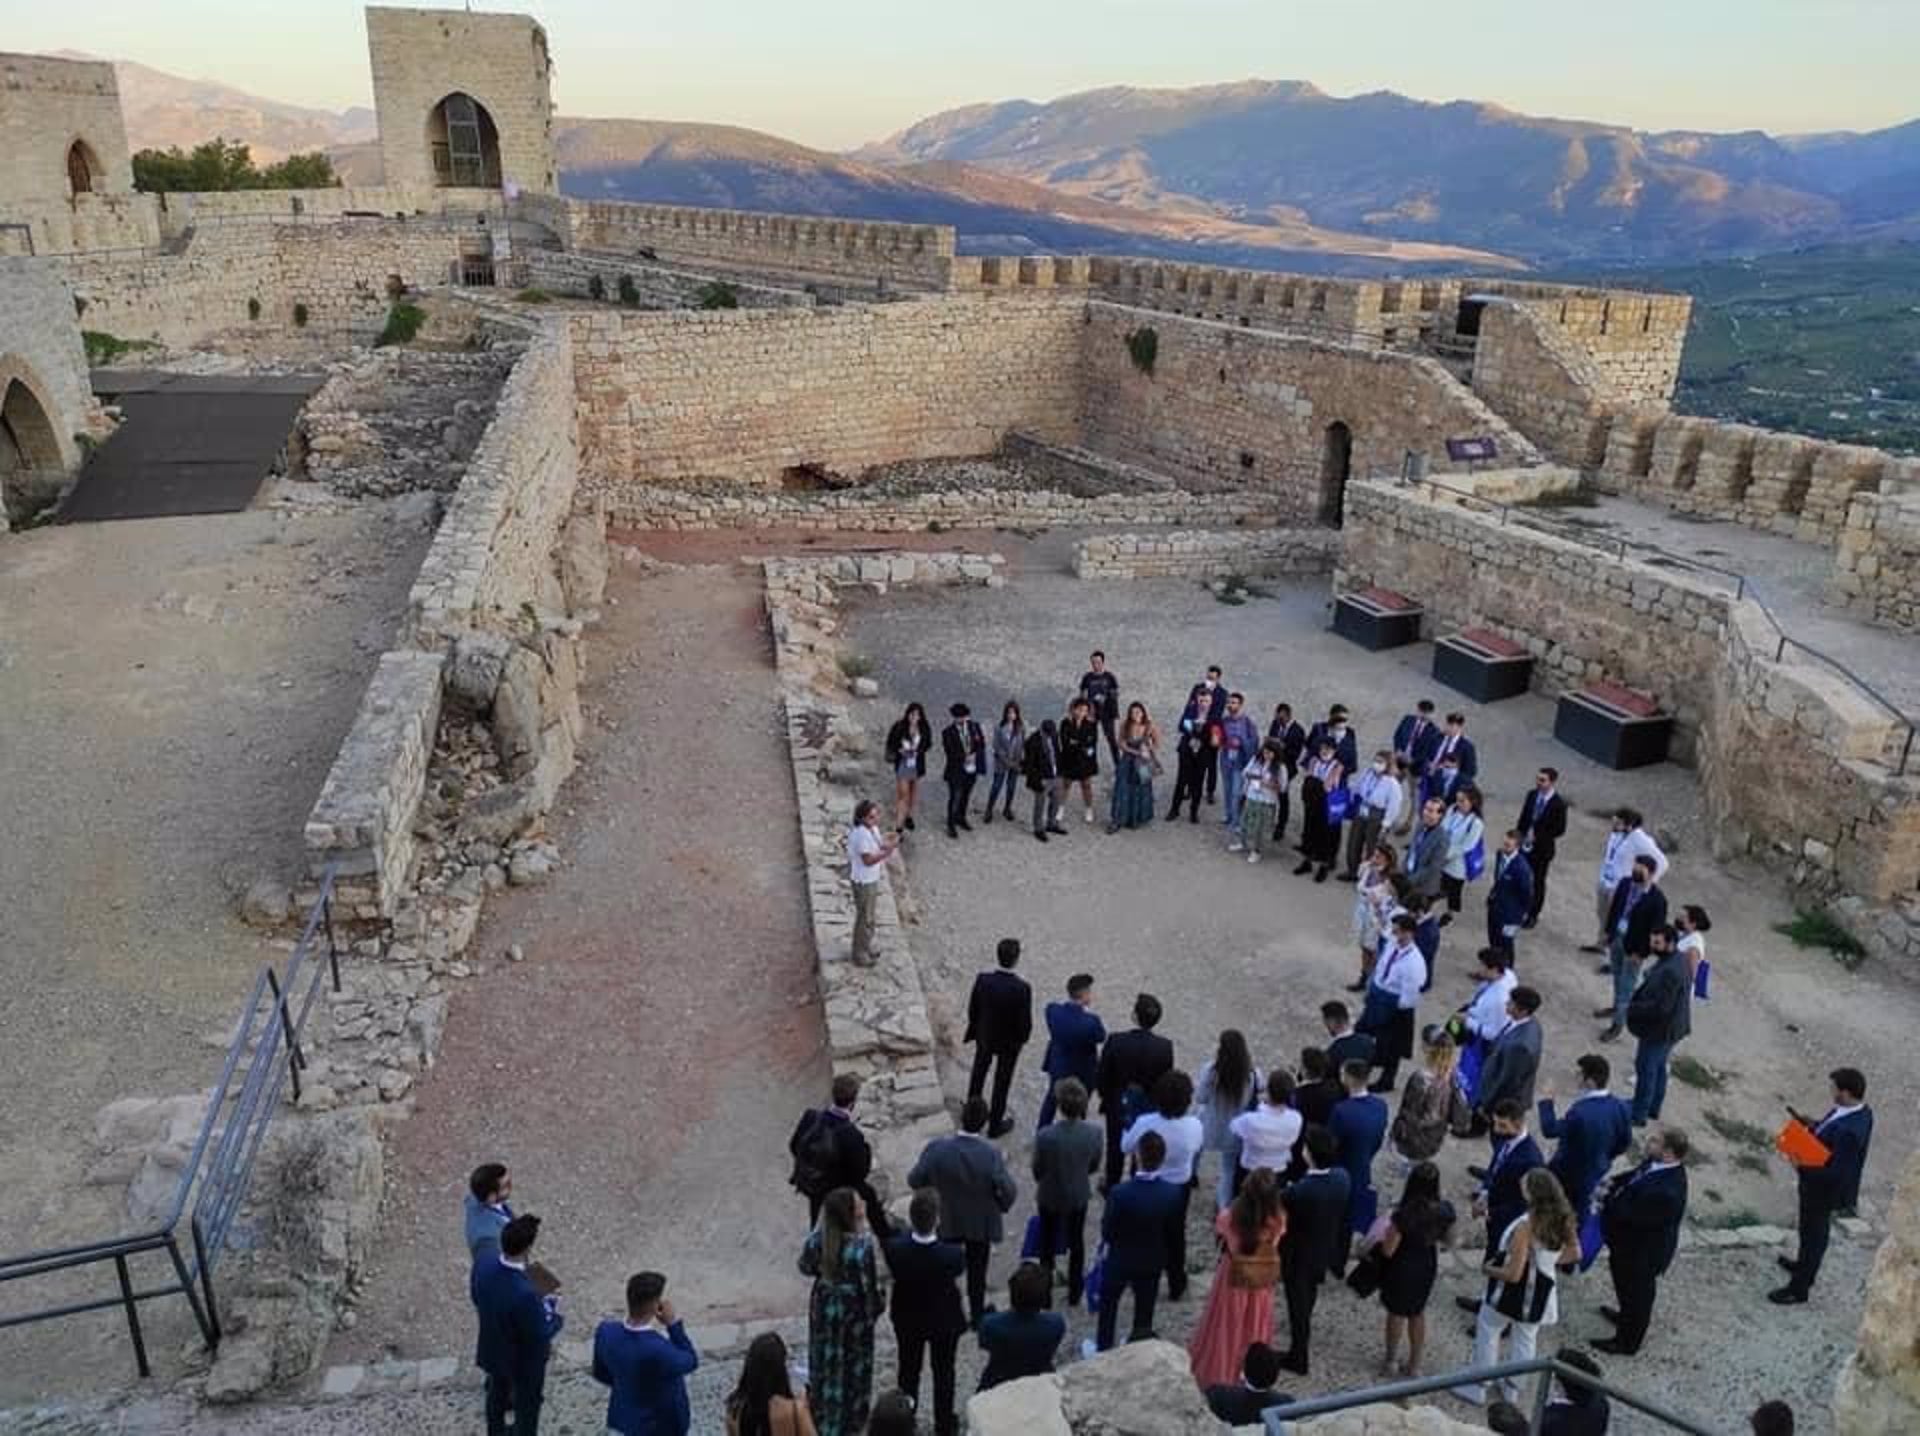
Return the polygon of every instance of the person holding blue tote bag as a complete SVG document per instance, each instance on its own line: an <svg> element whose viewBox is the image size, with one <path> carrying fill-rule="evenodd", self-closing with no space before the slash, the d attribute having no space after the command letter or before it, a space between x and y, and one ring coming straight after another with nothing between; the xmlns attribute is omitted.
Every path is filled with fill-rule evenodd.
<svg viewBox="0 0 1920 1436"><path fill-rule="evenodd" d="M1484 872L1485 860L1482 796L1478 788L1466 783L1456 790L1452 806L1441 822L1447 838L1446 856L1442 868L1441 887L1446 899L1448 912L1441 922L1446 923L1462 910L1462 898L1466 882Z"/></svg>
<svg viewBox="0 0 1920 1436"><path fill-rule="evenodd" d="M1334 739L1323 734L1317 745L1315 754L1306 767L1301 782L1301 797L1303 813L1302 860L1294 870L1295 876L1314 871L1316 882L1325 882L1338 856L1341 830L1351 797L1345 786L1345 770L1336 753Z"/></svg>

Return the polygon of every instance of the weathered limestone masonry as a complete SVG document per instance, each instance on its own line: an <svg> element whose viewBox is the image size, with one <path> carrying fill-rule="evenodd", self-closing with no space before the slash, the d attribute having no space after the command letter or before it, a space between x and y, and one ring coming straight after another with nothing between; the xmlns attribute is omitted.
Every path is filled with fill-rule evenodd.
<svg viewBox="0 0 1920 1436"><path fill-rule="evenodd" d="M376 186L339 186L321 189L170 193L156 196L162 239L176 240L198 227L252 220L286 220L381 216L398 219L430 215L505 215L509 209L500 191L490 189L380 185Z"/></svg>
<svg viewBox="0 0 1920 1436"><path fill-rule="evenodd" d="M1431 359L1157 314L1096 301L1088 304L1080 355L1083 402L1079 441L1092 450L1183 478L1257 486L1277 495L1284 515L1310 521L1321 514L1330 496L1322 485L1331 425L1344 423L1351 433L1351 473L1398 472L1407 449L1427 453L1436 472L1449 468L1438 440L1446 435L1491 434L1508 462L1538 462L1538 450ZM1153 372L1142 372L1130 356L1127 335L1147 326L1158 336Z"/></svg>
<svg viewBox="0 0 1920 1436"><path fill-rule="evenodd" d="M1920 887L1920 778L1892 774L1905 733L1899 722L1839 674L1790 656L1776 661L1774 629L1758 605L1693 578L1630 561L1536 528L1501 523L1458 504L1395 485L1365 482L1351 488L1336 589L1382 582L1426 605L1434 633L1483 625L1525 644L1535 657L1535 684L1547 694L1602 677L1651 691L1677 719L1676 757L1697 760L1718 844L1787 865L1797 878L1887 902Z"/></svg>
<svg viewBox="0 0 1920 1436"><path fill-rule="evenodd" d="M862 1127L874 1141L876 1184L887 1201L906 1194L905 1175L926 1141L951 1130L937 1070L934 1039L919 974L908 946L893 881L905 860L898 856L876 903L875 966L857 967L849 960L853 915L845 841L855 801L883 781L877 770L862 762L868 740L847 710L835 615L837 588L862 582L876 586L998 584L1001 556L895 552L765 561L766 599L783 697L831 1060L836 1074L850 1072L862 1078Z"/></svg>
<svg viewBox="0 0 1920 1436"><path fill-rule="evenodd" d="M1616 412L1607 431L1600 484L1610 490L1639 494L1679 510L1728 519L1809 542L1832 545L1839 541L1855 496L1909 492L1920 486L1920 459L1896 457L1879 450L1707 419L1639 408Z"/></svg>
<svg viewBox="0 0 1920 1436"><path fill-rule="evenodd" d="M1488 303L1481 313L1472 369L1472 390L1556 460L1582 467L1598 467L1604 459L1610 416L1617 405L1608 399L1608 382L1590 355L1566 340L1564 333L1530 305L1497 301Z"/></svg>
<svg viewBox="0 0 1920 1436"><path fill-rule="evenodd" d="M876 289L947 290L954 261L955 236L952 227L893 223L650 204L568 201L573 240L580 249L617 254L651 253L664 260L702 263L757 273L780 280L862 281Z"/></svg>
<svg viewBox="0 0 1920 1436"><path fill-rule="evenodd" d="M365 15L385 184L392 186L430 188L446 180L435 162L428 129L435 108L451 93L463 93L479 103L497 133L499 184L513 189L551 195L559 190L552 140L551 64L545 29L525 15L368 6Z"/></svg>
<svg viewBox="0 0 1920 1436"><path fill-rule="evenodd" d="M134 194L128 148L113 68L109 63L0 52L0 255L47 254L150 245L158 238L152 197Z"/></svg>
<svg viewBox="0 0 1920 1436"><path fill-rule="evenodd" d="M1834 573L1827 590L1831 601L1857 610L1878 622L1920 633L1920 493L1892 495L1865 493L1855 496L1849 508L1846 527L1840 532Z"/></svg>
<svg viewBox="0 0 1920 1436"><path fill-rule="evenodd" d="M63 472L76 466L81 456L76 435L99 432L104 421L91 389L72 296L59 277L44 266L27 261L0 259L0 405L4 405L7 428L19 450L17 454L0 433L0 472L8 471L16 456L32 469ZM8 391L18 382L32 402Z"/></svg>
<svg viewBox="0 0 1920 1436"><path fill-rule="evenodd" d="M534 248L519 256L529 283L555 294L589 296L591 279L599 277L608 301L619 300L621 279L629 280L638 296L638 307L649 310L697 308L706 287L723 281L732 288L741 306L750 308L813 307L818 299L804 290L749 283L701 272L627 259L601 257Z"/></svg>
<svg viewBox="0 0 1920 1436"><path fill-rule="evenodd" d="M1016 428L1050 440L1071 441L1078 403L1081 302L1073 298L933 298L880 306L669 313L596 312L572 314L581 443L590 463L588 490L619 512L628 486L716 477L774 485L788 469L813 466L844 473L902 459L983 454Z"/></svg>
<svg viewBox="0 0 1920 1436"><path fill-rule="evenodd" d="M1920 1428L1920 1156L1909 1158L1887 1225L1888 1234L1875 1259L1868 1281L1856 1350L1843 1365L1833 1398L1836 1436L1907 1436Z"/></svg>
<svg viewBox="0 0 1920 1436"><path fill-rule="evenodd" d="M1620 405L1669 403L1675 389L1692 307L1691 296L1619 289L1578 288L1508 279L1466 281L1463 298L1492 300L1481 313L1482 323L1495 308L1526 309L1565 348L1582 354L1598 377L1607 400Z"/></svg>
<svg viewBox="0 0 1920 1436"><path fill-rule="evenodd" d="M859 488L825 493L751 492L736 486L679 487L632 484L620 487L609 497L609 514L617 521L646 529L689 530L768 527L853 532L920 532L938 528L963 529L1101 525L1242 524L1273 523L1272 499L1254 492L1200 494L1174 490L1081 498L1064 492L981 489L954 490L908 498L864 493Z"/></svg>
<svg viewBox="0 0 1920 1436"><path fill-rule="evenodd" d="M1176 577L1214 579L1232 576L1323 576L1332 572L1340 549L1340 534L1333 529L1276 529L1241 532L1175 531L1167 533L1130 533L1092 536L1081 540L1075 546L1074 571L1078 577L1122 579Z"/></svg>

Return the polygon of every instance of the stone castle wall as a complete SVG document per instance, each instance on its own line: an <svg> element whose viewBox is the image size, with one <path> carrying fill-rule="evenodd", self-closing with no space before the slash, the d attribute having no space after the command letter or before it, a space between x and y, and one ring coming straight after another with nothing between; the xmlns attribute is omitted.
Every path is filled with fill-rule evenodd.
<svg viewBox="0 0 1920 1436"><path fill-rule="evenodd" d="M1531 306L1491 302L1482 312L1473 361L1472 390L1555 460L1583 468L1598 467L1604 459L1611 411L1603 395L1608 383L1590 356L1570 343Z"/></svg>
<svg viewBox="0 0 1920 1436"><path fill-rule="evenodd" d="M612 258L532 248L518 258L529 283L559 295L589 296L591 279L600 278L607 301L618 301L620 279L630 280L638 296L637 307L650 310L694 308L700 304L702 293L708 286L722 281L732 288L741 306L752 308L782 307L811 308L817 303L816 296L799 289L749 283L697 271L629 259Z"/></svg>
<svg viewBox="0 0 1920 1436"><path fill-rule="evenodd" d="M23 444L38 450L25 456L37 468L74 469L82 458L76 435L94 432L99 421L71 293L56 274L43 265L29 261L0 259L0 400L14 381L24 384L48 419L45 432L16 435Z"/></svg>
<svg viewBox="0 0 1920 1436"><path fill-rule="evenodd" d="M1855 496L1849 508L1846 527L1841 531L1828 596L1831 601L1850 608L1878 622L1920 633L1920 493L1890 494L1868 493Z"/></svg>
<svg viewBox="0 0 1920 1436"><path fill-rule="evenodd" d="M1449 468L1438 438L1453 434L1492 434L1509 463L1538 460L1534 447L1430 359L1137 310L1097 301L1088 305L1081 346L1082 394L1080 442L1094 451L1186 479L1243 484L1276 494L1286 515L1310 521L1322 514L1322 473L1330 425L1345 422L1352 434L1351 473L1398 472L1407 449L1426 452L1436 472ZM1137 368L1128 349L1128 333L1151 327L1158 338L1153 372Z"/></svg>
<svg viewBox="0 0 1920 1436"><path fill-rule="evenodd" d="M1340 550L1340 533L1324 528L1239 531L1183 531L1092 535L1076 543L1073 564L1076 577L1092 579L1127 579L1177 577L1212 579L1277 576L1296 577L1322 576L1332 572Z"/></svg>
<svg viewBox="0 0 1920 1436"><path fill-rule="evenodd" d="M1892 775L1906 733L1899 721L1836 672L1791 655L1776 661L1772 626L1756 605L1705 579L1615 559L1611 553L1394 485L1360 484L1351 489L1336 589L1382 584L1420 600L1429 614L1430 636L1472 626L1486 627L1524 644L1534 656L1535 687L1549 695L1602 678L1650 691L1676 718L1675 758L1698 763L1718 843L1797 865L1811 863L1851 890L1879 900L1911 892L1920 882L1920 777Z"/></svg>
<svg viewBox="0 0 1920 1436"><path fill-rule="evenodd" d="M51 254L140 246L157 242L152 198L134 194L129 152L114 72L110 63L0 52L0 255ZM76 142L83 146L92 172L90 190L76 194L70 182L67 156Z"/></svg>
<svg viewBox="0 0 1920 1436"><path fill-rule="evenodd" d="M973 299L950 297L859 307L671 313L593 312L572 315L582 448L589 465L588 489L619 513L625 486L719 478L774 485L788 469L812 465L843 474L902 459L975 455L991 451L1014 428L1059 441L1071 440L1078 403L1081 304L1072 298Z"/></svg>
<svg viewBox="0 0 1920 1436"><path fill-rule="evenodd" d="M365 16L385 184L396 187L430 189L437 183L427 132L430 114L449 93L466 92L486 109L497 128L502 186L537 193L555 193L559 187L552 138L551 66L545 30L528 16L453 10L409 9L368 6Z"/></svg>
<svg viewBox="0 0 1920 1436"><path fill-rule="evenodd" d="M1617 289L1579 288L1507 279L1465 281L1462 291L1469 296L1496 296L1506 304L1486 306L1482 321L1495 309L1514 304L1526 310L1557 338L1560 347L1582 355L1604 389L1603 398L1614 405L1668 404L1674 392L1692 308L1691 296Z"/></svg>

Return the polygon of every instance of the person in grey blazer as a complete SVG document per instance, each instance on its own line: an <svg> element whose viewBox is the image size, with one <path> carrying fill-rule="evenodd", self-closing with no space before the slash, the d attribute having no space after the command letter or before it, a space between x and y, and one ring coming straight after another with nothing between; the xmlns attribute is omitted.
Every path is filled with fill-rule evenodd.
<svg viewBox="0 0 1920 1436"><path fill-rule="evenodd" d="M1049 1292L1057 1254L1064 1248L1068 1257L1068 1305L1078 1306L1084 1290L1084 1226L1091 1195L1091 1174L1101 1168L1105 1149L1104 1129L1085 1119L1090 1098L1086 1086L1076 1078L1066 1076L1054 1088L1057 1119L1040 1130L1035 1139L1032 1161L1039 1224L1039 1260L1049 1276Z"/></svg>
<svg viewBox="0 0 1920 1436"><path fill-rule="evenodd" d="M1448 836L1442 825L1444 806L1435 798L1422 803L1420 814L1407 845L1402 870L1411 893L1430 900L1440 895L1443 870L1448 848Z"/></svg>
<svg viewBox="0 0 1920 1436"><path fill-rule="evenodd" d="M1509 995L1507 1003L1508 1026L1497 1036L1482 1066L1474 1096L1475 1109L1482 1114L1490 1113L1494 1104L1507 1097L1517 1101L1524 1111L1532 1108L1544 1037L1535 1016L1542 1002L1540 994L1529 986L1516 986Z"/></svg>
<svg viewBox="0 0 1920 1436"><path fill-rule="evenodd" d="M969 1323L976 1329L985 1310L986 1276L991 1247L1004 1238L1003 1215L1012 1208L1018 1192L999 1152L984 1135L990 1113L986 1100L973 1096L961 1108L961 1133L929 1142L907 1176L911 1188L933 1187L940 1197L941 1211L938 1234L941 1240L961 1243L965 1249Z"/></svg>

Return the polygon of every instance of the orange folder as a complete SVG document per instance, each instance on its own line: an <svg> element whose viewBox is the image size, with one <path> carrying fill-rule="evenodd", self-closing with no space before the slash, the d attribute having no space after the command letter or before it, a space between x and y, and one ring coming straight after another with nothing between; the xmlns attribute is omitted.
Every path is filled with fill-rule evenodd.
<svg viewBox="0 0 1920 1436"><path fill-rule="evenodd" d="M1830 1151L1804 1123L1790 1119L1776 1136L1775 1146L1796 1167L1811 1168L1824 1167L1830 1158Z"/></svg>

